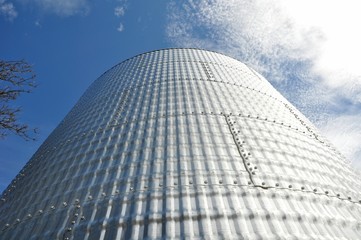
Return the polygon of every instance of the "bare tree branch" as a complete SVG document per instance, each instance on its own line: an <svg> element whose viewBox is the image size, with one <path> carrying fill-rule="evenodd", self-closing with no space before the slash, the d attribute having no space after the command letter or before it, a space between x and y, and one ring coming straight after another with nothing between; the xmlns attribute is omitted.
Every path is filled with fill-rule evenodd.
<svg viewBox="0 0 361 240"><path fill-rule="evenodd" d="M17 61L8 61L0 60L0 138L4 138L10 133L16 134L26 140L36 140L32 135L36 134L37 129L30 129L27 124L23 124L18 122L18 115L21 110L19 107L12 107L12 102L16 100L22 93L30 93L36 86L34 79L35 79L35 75L32 69L32 66L23 60Z"/></svg>

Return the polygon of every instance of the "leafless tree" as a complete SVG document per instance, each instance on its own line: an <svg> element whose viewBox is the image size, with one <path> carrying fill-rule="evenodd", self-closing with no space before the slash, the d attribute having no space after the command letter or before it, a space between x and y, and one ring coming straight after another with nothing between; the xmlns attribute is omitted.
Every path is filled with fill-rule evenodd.
<svg viewBox="0 0 361 240"><path fill-rule="evenodd" d="M27 124L19 123L18 120L18 115L22 108L14 106L14 102L22 93L30 93L35 86L36 88L35 79L35 75L31 66L25 60L13 61L8 61L0 60L0 138L3 139L10 133L16 134L26 140L35 140L34 136L36 133L36 129L31 129Z"/></svg>

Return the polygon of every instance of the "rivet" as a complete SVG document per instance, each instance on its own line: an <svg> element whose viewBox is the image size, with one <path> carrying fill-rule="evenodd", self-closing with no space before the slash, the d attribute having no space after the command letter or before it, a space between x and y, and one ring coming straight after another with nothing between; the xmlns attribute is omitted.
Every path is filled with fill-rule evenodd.
<svg viewBox="0 0 361 240"><path fill-rule="evenodd" d="M85 216L83 216L82 215L81 220L85 220Z"/></svg>
<svg viewBox="0 0 361 240"><path fill-rule="evenodd" d="M135 189L132 187L130 187L130 191L133 191Z"/></svg>
<svg viewBox="0 0 361 240"><path fill-rule="evenodd" d="M251 181L248 181L248 185L251 185L252 184Z"/></svg>
<svg viewBox="0 0 361 240"><path fill-rule="evenodd" d="M77 217L80 215L77 213L75 213L74 216Z"/></svg>
<svg viewBox="0 0 361 240"><path fill-rule="evenodd" d="M255 175L255 172L252 172L252 175Z"/></svg>
<svg viewBox="0 0 361 240"><path fill-rule="evenodd" d="M348 200L351 200L351 197L348 197Z"/></svg>
<svg viewBox="0 0 361 240"><path fill-rule="evenodd" d="M265 182L262 182L262 185L265 185Z"/></svg>
<svg viewBox="0 0 361 240"><path fill-rule="evenodd" d="M79 205L77 205L76 208L79 209L82 207Z"/></svg>
<svg viewBox="0 0 361 240"><path fill-rule="evenodd" d="M43 210L39 210L38 213L41 214L43 213Z"/></svg>
<svg viewBox="0 0 361 240"><path fill-rule="evenodd" d="M16 219L16 222L20 222L20 219Z"/></svg>
<svg viewBox="0 0 361 240"><path fill-rule="evenodd" d="M55 206L53 206L49 207L53 210L55 209Z"/></svg>
<svg viewBox="0 0 361 240"><path fill-rule="evenodd" d="M203 182L206 184L209 182L206 180Z"/></svg>
<svg viewBox="0 0 361 240"><path fill-rule="evenodd" d="M67 231L72 231L72 228L68 227L70 228L67 228Z"/></svg>
<svg viewBox="0 0 361 240"><path fill-rule="evenodd" d="M67 205L67 203L65 202L63 202L63 206L66 207Z"/></svg>
<svg viewBox="0 0 361 240"><path fill-rule="evenodd" d="M287 186L290 188L292 188L292 185Z"/></svg>
<svg viewBox="0 0 361 240"><path fill-rule="evenodd" d="M256 165L254 168L254 169L258 169Z"/></svg>
<svg viewBox="0 0 361 240"><path fill-rule="evenodd" d="M278 187L279 187L279 183L276 183L275 186Z"/></svg>
<svg viewBox="0 0 361 240"><path fill-rule="evenodd" d="M317 192L317 189L312 190L315 192Z"/></svg>
<svg viewBox="0 0 361 240"><path fill-rule="evenodd" d="M91 195L87 197L89 198L87 199L92 200L92 196Z"/></svg>
<svg viewBox="0 0 361 240"><path fill-rule="evenodd" d="M177 182L174 182L174 185L177 185Z"/></svg>
<svg viewBox="0 0 361 240"><path fill-rule="evenodd" d="M72 221L71 224L75 224L75 221Z"/></svg>
<svg viewBox="0 0 361 240"><path fill-rule="evenodd" d="M75 203L79 203L81 201L79 199L75 199Z"/></svg>
<svg viewBox="0 0 361 240"><path fill-rule="evenodd" d="M219 180L219 183L222 184L224 182L221 180Z"/></svg>
<svg viewBox="0 0 361 240"><path fill-rule="evenodd" d="M119 192L119 190L116 190L115 193L118 194Z"/></svg>
<svg viewBox="0 0 361 240"><path fill-rule="evenodd" d="M30 214L28 214L27 217L30 218L33 216Z"/></svg>
<svg viewBox="0 0 361 240"><path fill-rule="evenodd" d="M106 196L106 192L105 194L104 192L100 195L105 196Z"/></svg>
<svg viewBox="0 0 361 240"><path fill-rule="evenodd" d="M163 184L161 183L159 183L159 186L163 186Z"/></svg>
<svg viewBox="0 0 361 240"><path fill-rule="evenodd" d="M233 180L235 181L232 183L237 184L237 180Z"/></svg>
<svg viewBox="0 0 361 240"><path fill-rule="evenodd" d="M304 190L306 188L303 186L302 185L301 190Z"/></svg>
<svg viewBox="0 0 361 240"><path fill-rule="evenodd" d="M189 184L193 184L193 182L191 181L189 181Z"/></svg>
<svg viewBox="0 0 361 240"><path fill-rule="evenodd" d="M335 195L338 197L340 197L340 194Z"/></svg>
<svg viewBox="0 0 361 240"><path fill-rule="evenodd" d="M325 191L326 196L328 194L330 193L327 191Z"/></svg>

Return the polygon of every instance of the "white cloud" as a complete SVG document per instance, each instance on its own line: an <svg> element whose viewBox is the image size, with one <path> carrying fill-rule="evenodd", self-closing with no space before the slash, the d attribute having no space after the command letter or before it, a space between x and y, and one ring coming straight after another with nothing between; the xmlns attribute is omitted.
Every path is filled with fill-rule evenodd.
<svg viewBox="0 0 361 240"><path fill-rule="evenodd" d="M283 75L276 75L287 61L305 61L318 53L314 51L314 47L323 38L322 33L313 28L299 26L296 22L291 20L284 12L285 11L277 0L271 0L264 4L264 1L258 0L251 1L243 0L234 1L224 0L209 1L203 0L198 2L189 1L181 6L177 5L174 1L170 6L170 23L168 26L168 35L175 43L180 44L207 46L213 49L219 50L241 59L264 73L273 73L272 80L282 80ZM309 46L313 46L312 50Z"/></svg>
<svg viewBox="0 0 361 240"><path fill-rule="evenodd" d="M231 54L242 59L265 73L270 74L271 70L282 70L284 64L290 61L304 62L309 60L312 65L310 71L321 79L327 87L336 88L346 92L361 93L361 70L358 59L361 54L361 32L358 25L361 21L361 15L358 11L361 5L358 0L320 0L316 1L310 0L270 0L266 2L261 0L206 0L194 1L190 0L180 5L174 1L169 6L170 12L169 16L170 20L167 31L168 35L174 42L179 44L209 46L220 50L224 49ZM282 76L274 76L272 80L282 80ZM361 101L358 97L357 101Z"/></svg>
<svg viewBox="0 0 361 240"><path fill-rule="evenodd" d="M114 10L114 12L115 16L119 17L124 16L125 12L125 8L122 6L117 6Z"/></svg>
<svg viewBox="0 0 361 240"><path fill-rule="evenodd" d="M77 14L81 14L86 15L89 11L90 7L89 6L89 1L87 0L20 0L29 4L34 4L38 6L44 11L61 16L72 16Z"/></svg>
<svg viewBox="0 0 361 240"><path fill-rule="evenodd" d="M360 8L361 2L357 0L270 0L266 1L260 0L189 0L181 3L174 0L168 5L168 17L167 34L171 42L177 46L205 48L225 53L243 61L263 74L290 100L294 103L334 141L338 139L337 134L329 128L323 126L330 126L347 117L348 121L358 124L361 119L357 117L349 117L361 112L361 67L358 59L361 55L361 31L359 27L361 20ZM356 157L356 153L361 151L361 139L355 137L361 135L361 128L354 127L345 129L345 125L338 124L338 131L343 131L345 138L349 137L350 141L344 141L346 145L342 148L347 156L361 164L361 159ZM357 144L350 144L357 139Z"/></svg>
<svg viewBox="0 0 361 240"><path fill-rule="evenodd" d="M352 160L352 164L357 168L361 169L361 150L360 146L361 140L361 113L353 115L346 115L335 117L335 119L328 121L326 125L321 128L321 130L328 139L330 139L333 143L347 158Z"/></svg>
<svg viewBox="0 0 361 240"><path fill-rule="evenodd" d="M18 14L13 4L14 3L8 3L4 0L0 0L0 15L3 15L7 21L13 21L18 15Z"/></svg>
<svg viewBox="0 0 361 240"><path fill-rule="evenodd" d="M125 14L125 13L127 6L127 0L120 0L117 2L120 2L119 5L114 8L114 15L119 18L123 17ZM118 26L117 31L121 32L124 31L124 25L121 21Z"/></svg>
<svg viewBox="0 0 361 240"><path fill-rule="evenodd" d="M117 31L121 32L124 31L124 25L121 23L120 23L117 29Z"/></svg>
<svg viewBox="0 0 361 240"><path fill-rule="evenodd" d="M89 11L89 5L87 0L56 0L58 1L50 0L36 0L43 4L44 7L50 10L52 10L56 13L60 15L68 16L78 14L87 14Z"/></svg>

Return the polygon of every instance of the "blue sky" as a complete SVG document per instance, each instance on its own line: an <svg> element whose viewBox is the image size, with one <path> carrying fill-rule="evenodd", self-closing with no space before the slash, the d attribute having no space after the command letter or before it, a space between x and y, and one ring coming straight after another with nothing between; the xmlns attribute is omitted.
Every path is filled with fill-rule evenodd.
<svg viewBox="0 0 361 240"><path fill-rule="evenodd" d="M38 86L33 93L21 97L15 104L22 106L21 121L39 129L38 142L26 142L14 135L0 141L0 192L4 189L75 103L90 84L105 71L121 61L140 53L160 48L177 47L199 47L224 53L245 62L260 72L313 122L347 157L355 168L361 168L361 71L359 65L361 34L357 25L361 20L357 11L360 7L357 0L320 0L316 1L306 0L287 1L283 0L198 0L171 1L127 0L0 0L0 58L6 60L24 59L32 64L37 75Z"/></svg>

